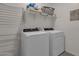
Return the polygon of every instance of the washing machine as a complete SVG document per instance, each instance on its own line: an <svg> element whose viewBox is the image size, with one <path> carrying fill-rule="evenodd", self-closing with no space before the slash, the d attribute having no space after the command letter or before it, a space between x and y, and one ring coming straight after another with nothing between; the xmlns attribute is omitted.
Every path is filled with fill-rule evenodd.
<svg viewBox="0 0 79 59"><path fill-rule="evenodd" d="M34 32L22 32L21 35L21 55L24 56L49 56L49 37L48 33L40 31L36 31Z"/></svg>
<svg viewBox="0 0 79 59"><path fill-rule="evenodd" d="M64 52L65 48L65 42L64 42L65 40L64 36L64 32L56 30L47 30L45 31L49 33L49 55L52 56L57 56Z"/></svg>

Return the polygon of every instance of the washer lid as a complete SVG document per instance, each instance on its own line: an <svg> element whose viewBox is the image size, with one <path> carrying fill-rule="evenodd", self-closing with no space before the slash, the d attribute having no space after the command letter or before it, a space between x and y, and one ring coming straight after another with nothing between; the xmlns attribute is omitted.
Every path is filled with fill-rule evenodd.
<svg viewBox="0 0 79 59"><path fill-rule="evenodd" d="M64 31L53 30L49 30L44 32L55 33L59 33Z"/></svg>
<svg viewBox="0 0 79 59"><path fill-rule="evenodd" d="M47 32L41 31L37 31L33 32L23 32L26 36L37 35L41 34L45 34Z"/></svg>

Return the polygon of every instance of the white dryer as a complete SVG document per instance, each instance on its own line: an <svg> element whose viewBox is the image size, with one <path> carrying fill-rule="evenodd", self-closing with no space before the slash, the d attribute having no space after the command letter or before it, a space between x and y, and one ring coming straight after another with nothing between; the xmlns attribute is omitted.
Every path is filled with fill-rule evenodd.
<svg viewBox="0 0 79 59"><path fill-rule="evenodd" d="M24 56L49 56L49 37L48 33L40 31L36 31L38 32L22 32L21 37L21 55Z"/></svg>
<svg viewBox="0 0 79 59"><path fill-rule="evenodd" d="M64 48L65 44L64 39L64 32L55 30L48 30L50 31L45 31L49 33L49 55L52 56L57 56L64 52L65 49Z"/></svg>

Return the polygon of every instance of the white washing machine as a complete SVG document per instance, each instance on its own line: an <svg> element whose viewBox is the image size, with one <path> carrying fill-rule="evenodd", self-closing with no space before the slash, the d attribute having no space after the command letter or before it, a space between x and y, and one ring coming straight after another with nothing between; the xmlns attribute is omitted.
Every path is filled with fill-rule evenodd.
<svg viewBox="0 0 79 59"><path fill-rule="evenodd" d="M35 32L23 32L21 35L21 55L24 56L49 56L49 37L48 33L39 31Z"/></svg>
<svg viewBox="0 0 79 59"><path fill-rule="evenodd" d="M65 49L64 48L65 44L64 39L64 32L55 30L48 30L50 31L45 31L49 33L49 55L52 56L57 56L64 52Z"/></svg>

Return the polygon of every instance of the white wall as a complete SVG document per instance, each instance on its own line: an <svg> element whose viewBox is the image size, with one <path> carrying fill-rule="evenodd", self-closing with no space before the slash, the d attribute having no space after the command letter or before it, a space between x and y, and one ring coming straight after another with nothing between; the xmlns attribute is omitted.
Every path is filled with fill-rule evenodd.
<svg viewBox="0 0 79 59"><path fill-rule="evenodd" d="M79 4L75 3L77 4L73 3L68 3L70 4L66 3L63 3L59 4L61 3L57 3L55 4L50 4L50 6L55 7L56 11L55 9L55 12L57 16L55 27L58 31L59 30L64 31L66 38L65 36L66 41L65 39L65 45L66 51L71 53L75 55L79 55L79 21L70 21L70 10L79 9Z"/></svg>
<svg viewBox="0 0 79 59"><path fill-rule="evenodd" d="M37 13L33 14L34 13L27 13L26 11L25 16L25 28L29 28L42 27L40 28L47 27L54 27L55 17L54 16L50 17L52 16L43 16Z"/></svg>
<svg viewBox="0 0 79 59"><path fill-rule="evenodd" d="M54 25L56 18L55 16L45 16L41 15L38 13L28 13L26 10L25 15L25 28L30 28L39 27L43 28L44 27L54 27ZM39 6L40 7L44 5L45 5L45 6L49 4L39 4L41 3L38 4Z"/></svg>

